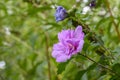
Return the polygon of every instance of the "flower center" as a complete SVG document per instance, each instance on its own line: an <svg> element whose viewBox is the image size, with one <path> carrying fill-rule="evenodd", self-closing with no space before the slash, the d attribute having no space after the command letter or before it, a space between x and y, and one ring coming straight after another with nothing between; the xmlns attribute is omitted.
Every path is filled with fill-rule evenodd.
<svg viewBox="0 0 120 80"><path fill-rule="evenodd" d="M68 43L68 46L72 49L76 48L70 43Z"/></svg>
<svg viewBox="0 0 120 80"><path fill-rule="evenodd" d="M75 52L76 48L73 44L69 43L68 42L69 50L69 54L72 54L74 50Z"/></svg>

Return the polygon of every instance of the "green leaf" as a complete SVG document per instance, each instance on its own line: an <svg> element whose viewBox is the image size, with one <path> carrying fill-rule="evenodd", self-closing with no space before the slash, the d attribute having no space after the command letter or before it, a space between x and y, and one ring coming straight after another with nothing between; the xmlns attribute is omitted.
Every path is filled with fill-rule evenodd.
<svg viewBox="0 0 120 80"><path fill-rule="evenodd" d="M119 80L120 78L116 76L113 76L109 79L112 80Z"/></svg>
<svg viewBox="0 0 120 80"><path fill-rule="evenodd" d="M108 59L105 55L101 55L99 62L100 63L104 65L109 65L110 63L110 61Z"/></svg>
<svg viewBox="0 0 120 80"><path fill-rule="evenodd" d="M66 62L58 64L57 69L58 67L57 74L61 74L65 69L69 61L67 62Z"/></svg>
<svg viewBox="0 0 120 80"><path fill-rule="evenodd" d="M112 70L119 74L120 74L120 63L116 63L112 68Z"/></svg>
<svg viewBox="0 0 120 80"><path fill-rule="evenodd" d="M97 65L96 63L95 63L91 65L85 70L89 71L94 69Z"/></svg>
<svg viewBox="0 0 120 80"><path fill-rule="evenodd" d="M103 0L95 0L97 1L96 4L96 8L101 7L102 3L103 5Z"/></svg>
<svg viewBox="0 0 120 80"><path fill-rule="evenodd" d="M97 65L98 64L93 63L95 64L90 65L86 70L82 70L78 72L75 78L75 80L81 80L81 79L84 74L85 73L89 71L94 69Z"/></svg>
<svg viewBox="0 0 120 80"><path fill-rule="evenodd" d="M81 80L81 78L84 74L86 71L87 70L82 70L78 72L75 78L75 80Z"/></svg>
<svg viewBox="0 0 120 80"><path fill-rule="evenodd" d="M119 80L120 78L120 64L118 63L116 63L112 68L112 70L118 74L119 75L114 75L109 79L112 80Z"/></svg>

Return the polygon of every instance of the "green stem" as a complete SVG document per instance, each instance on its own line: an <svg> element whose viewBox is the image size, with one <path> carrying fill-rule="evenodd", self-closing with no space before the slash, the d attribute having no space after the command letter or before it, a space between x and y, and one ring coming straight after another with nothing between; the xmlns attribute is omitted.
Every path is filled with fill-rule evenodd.
<svg viewBox="0 0 120 80"><path fill-rule="evenodd" d="M80 55L86 58L91 61L104 68L108 70L116 75L120 77L120 75L119 74L115 72L111 69L95 61L89 57L85 55L80 53L79 55Z"/></svg>
<svg viewBox="0 0 120 80"><path fill-rule="evenodd" d="M0 80L5 80L1 74L0 75Z"/></svg>
<svg viewBox="0 0 120 80"><path fill-rule="evenodd" d="M48 72L49 80L51 80L51 69L50 60L49 51L48 48L49 50L49 45L48 40L49 42L48 38L49 40L47 33L45 31L44 33L46 41L46 55L48 66Z"/></svg>
<svg viewBox="0 0 120 80"><path fill-rule="evenodd" d="M116 31L120 41L120 33L118 29L118 26L114 19L114 17L110 8L109 1L108 0L104 0L106 1L106 4L105 4L107 7L109 12L112 19L112 22L114 26Z"/></svg>
<svg viewBox="0 0 120 80"><path fill-rule="evenodd" d="M70 19L72 19L73 24L75 27L79 25L81 25L83 28L84 29L84 32L85 34L92 33L92 35L89 37L90 42L95 42L95 43L98 42L102 48L100 48L100 50L98 50L99 51L102 52L102 55L104 55L104 52L107 52L110 55L113 54L104 46L104 44L102 43L102 40L97 37L97 35L95 34L96 33L90 30L90 28L88 27L88 25L84 24L83 23L79 22L79 20L76 20L74 18L70 17ZM111 58L114 59L112 55ZM97 50L96 50L97 51Z"/></svg>

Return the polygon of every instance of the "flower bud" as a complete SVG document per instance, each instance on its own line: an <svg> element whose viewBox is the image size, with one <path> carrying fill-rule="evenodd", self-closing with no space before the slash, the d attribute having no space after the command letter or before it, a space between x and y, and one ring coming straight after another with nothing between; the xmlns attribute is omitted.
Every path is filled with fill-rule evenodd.
<svg viewBox="0 0 120 80"><path fill-rule="evenodd" d="M55 17L56 21L58 22L64 20L67 16L67 12L62 6L58 6L56 10Z"/></svg>

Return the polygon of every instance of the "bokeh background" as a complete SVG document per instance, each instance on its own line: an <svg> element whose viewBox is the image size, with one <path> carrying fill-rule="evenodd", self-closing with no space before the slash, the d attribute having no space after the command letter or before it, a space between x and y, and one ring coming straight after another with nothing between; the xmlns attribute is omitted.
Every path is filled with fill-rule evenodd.
<svg viewBox="0 0 120 80"><path fill-rule="evenodd" d="M53 44L57 43L58 42L57 35L61 30L66 29L73 27L71 20L67 19L63 21L57 23L54 16L55 12L54 4L63 6L66 10L70 11L79 0L0 0L0 80L111 80L120 80L120 78L116 77L115 75L113 76L110 71L104 69L83 57L75 55L69 62L63 63L57 63L53 57L51 56ZM107 65L115 71L120 74L120 37L117 33L118 30L120 33L120 0L107 0L109 3L106 2L106 0L96 0L95 5L96 6L90 7L90 2L93 0L80 0L80 2L77 6L77 11L73 13L75 13L75 19L82 22L83 23L88 25L90 29L96 33L99 37L99 38L103 40L103 43L107 50L109 50L111 54L106 53L104 54L108 56L108 61L104 61L104 58L99 55L94 51L98 46L100 44L91 42L87 39L90 34L86 35L85 39L85 43L82 52L86 53L86 54L97 62L101 62L101 64ZM115 58L111 60L111 56Z"/></svg>

